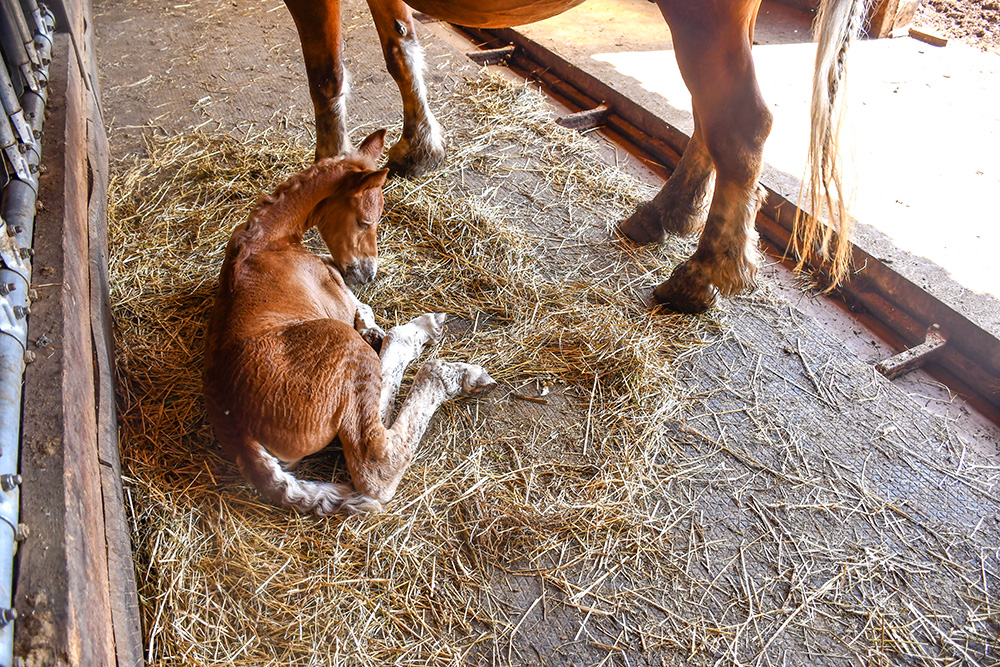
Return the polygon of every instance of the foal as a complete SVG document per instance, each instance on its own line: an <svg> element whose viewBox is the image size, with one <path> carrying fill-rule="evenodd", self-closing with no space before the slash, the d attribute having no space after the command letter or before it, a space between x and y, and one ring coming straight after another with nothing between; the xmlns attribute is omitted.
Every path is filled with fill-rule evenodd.
<svg viewBox="0 0 1000 667"><path fill-rule="evenodd" d="M384 334L374 322L371 308L359 302L348 287L373 280L377 267L376 231L383 207L382 187L388 170L373 169L384 146L384 129L366 138L354 155L323 160L293 176L260 202L247 221L235 230L228 245L207 337L203 385L208 416L223 448L263 496L278 504L322 515L343 511L374 511L393 496L434 411L446 400L483 391L496 384L480 366L436 360L425 361L416 376L412 389L391 428L387 425L405 368L429 342L442 335L445 314L425 314ZM304 457L322 449L339 436L354 485L300 481L286 471ZM319 257L301 245L304 233L315 225L332 255ZM366 340L381 344L380 354Z"/></svg>

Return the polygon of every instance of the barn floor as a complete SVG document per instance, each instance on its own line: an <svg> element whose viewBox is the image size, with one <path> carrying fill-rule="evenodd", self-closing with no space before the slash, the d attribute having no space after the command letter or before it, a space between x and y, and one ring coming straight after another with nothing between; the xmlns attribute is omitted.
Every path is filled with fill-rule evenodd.
<svg viewBox="0 0 1000 667"><path fill-rule="evenodd" d="M691 245L683 240L641 252L607 233L620 211L603 200L588 204L550 181L545 144L507 139L469 148L477 159L425 178L456 198L484 198L530 247L526 254L547 261L537 280L585 285L582 301L603 317L612 300L632 303L660 334L685 343L656 348L657 390L638 413L598 423L631 387L629 377L555 375L545 397L540 370L514 365L476 344L476 335L504 335L476 317L460 318L449 332L505 383L485 400L457 404L435 422L397 500L379 518L306 520L258 505L230 468L216 466L200 405L180 394L180 386L197 379L197 367L174 386L157 385L159 358L122 351L122 442L149 661L156 664L831 664L1000 664L1000 468L953 425L923 409L768 284L700 319L644 312L650 288ZM93 8L113 166L119 174L158 151L149 137L189 132L265 138L308 131L312 113L292 22L280 0L241 3L99 0ZM398 121L399 104L394 85L380 66L377 41L363 2L343 3L355 136ZM432 103L445 112L454 153L478 136L465 79L483 76L458 50L424 32ZM329 599L302 583L316 574L287 567L295 550L310 551L310 566L341 586L341 598ZM160 434L162 415L182 418L180 445L190 447L190 466ZM177 351L199 336L200 321L185 321L165 341ZM433 284L415 279L413 301L434 303ZM179 591L195 581L199 605L180 607ZM193 500L196 489L222 488L209 504ZM193 525L203 537L167 551ZM119 319L139 312L134 303L113 304ZM271 532L276 514L295 534ZM149 254L115 259L124 263L157 260ZM570 171L593 168L569 154ZM208 287L198 286L189 297L208 300ZM594 325L594 347L602 347L602 330ZM457 597L467 602L461 614L450 603ZM372 304L388 321L400 316Z"/></svg>

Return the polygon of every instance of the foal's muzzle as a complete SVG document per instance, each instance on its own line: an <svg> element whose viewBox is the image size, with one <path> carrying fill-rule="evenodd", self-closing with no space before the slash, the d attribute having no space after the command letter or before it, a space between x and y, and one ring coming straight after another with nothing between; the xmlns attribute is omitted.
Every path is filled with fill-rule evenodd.
<svg viewBox="0 0 1000 667"><path fill-rule="evenodd" d="M362 285L372 281L375 277L377 272L377 258L360 258L346 266L343 275L346 284L353 286Z"/></svg>

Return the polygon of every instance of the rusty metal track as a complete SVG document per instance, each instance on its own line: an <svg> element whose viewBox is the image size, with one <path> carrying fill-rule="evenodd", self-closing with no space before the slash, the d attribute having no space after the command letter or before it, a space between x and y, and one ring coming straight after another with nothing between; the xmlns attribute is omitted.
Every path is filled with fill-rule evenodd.
<svg viewBox="0 0 1000 667"><path fill-rule="evenodd" d="M859 267L850 280L831 294L842 300L855 317L900 351L924 343L928 329L935 327L947 342L927 360L924 369L957 393L964 396L989 418L1000 423L1000 340L854 244L854 267ZM676 166L690 137L590 74L512 29L475 29L452 26L490 55L485 62L500 62L492 54L503 54L502 62L522 76L537 81L551 95L570 108L580 111L566 122L595 124L596 117L604 134L644 160L656 172L666 177ZM796 205L764 182L768 197L758 217L757 226L765 242L782 255L790 239Z"/></svg>

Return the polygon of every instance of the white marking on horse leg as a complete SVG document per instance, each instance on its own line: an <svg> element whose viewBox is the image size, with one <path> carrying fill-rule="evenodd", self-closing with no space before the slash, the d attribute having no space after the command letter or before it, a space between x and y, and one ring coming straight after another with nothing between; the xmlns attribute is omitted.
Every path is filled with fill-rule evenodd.
<svg viewBox="0 0 1000 667"><path fill-rule="evenodd" d="M341 93L330 100L329 105L326 109L317 109L316 116L316 127L317 137L316 160L350 153L352 146L347 127L347 102L350 92L351 76L345 67L343 73L343 82Z"/></svg>
<svg viewBox="0 0 1000 667"><path fill-rule="evenodd" d="M676 267L668 280L657 287L653 293L656 300L680 312L702 312L712 306L717 295L730 296L753 289L760 257L757 232L755 228L756 214L764 200L765 191L756 185L749 188L730 182L717 185L708 220L697 250L690 258Z"/></svg>
<svg viewBox="0 0 1000 667"><path fill-rule="evenodd" d="M402 55L396 64L399 70L396 80L399 87L403 103L403 135L397 144L391 148L388 155L390 164L403 173L416 174L435 168L444 162L446 151L446 143L440 126L429 107L423 73L425 68L424 53L414 34L404 38L394 36Z"/></svg>
<svg viewBox="0 0 1000 667"><path fill-rule="evenodd" d="M724 297L752 290L756 285L756 274L760 262L759 237L755 227L756 216L766 197L766 191L756 183L748 189L732 183L730 186L717 188L709 218L718 218L720 224L706 225L706 234L712 233L711 238L705 239L706 268L712 282Z"/></svg>
<svg viewBox="0 0 1000 667"><path fill-rule="evenodd" d="M382 388L380 398L380 416L383 423L388 425L393 405L406 368L420 353L428 342L439 340L443 332L443 326L447 316L442 313L429 313L420 316L406 324L392 328L385 336L380 354L382 369Z"/></svg>
<svg viewBox="0 0 1000 667"><path fill-rule="evenodd" d="M425 53L421 45L415 39L403 43L404 55L413 74L413 90L417 97L417 112L414 114L422 132L420 140L427 143L431 151L441 153L445 152L445 144L441 128L429 107L427 91L424 79L424 73L426 68L425 59Z"/></svg>

